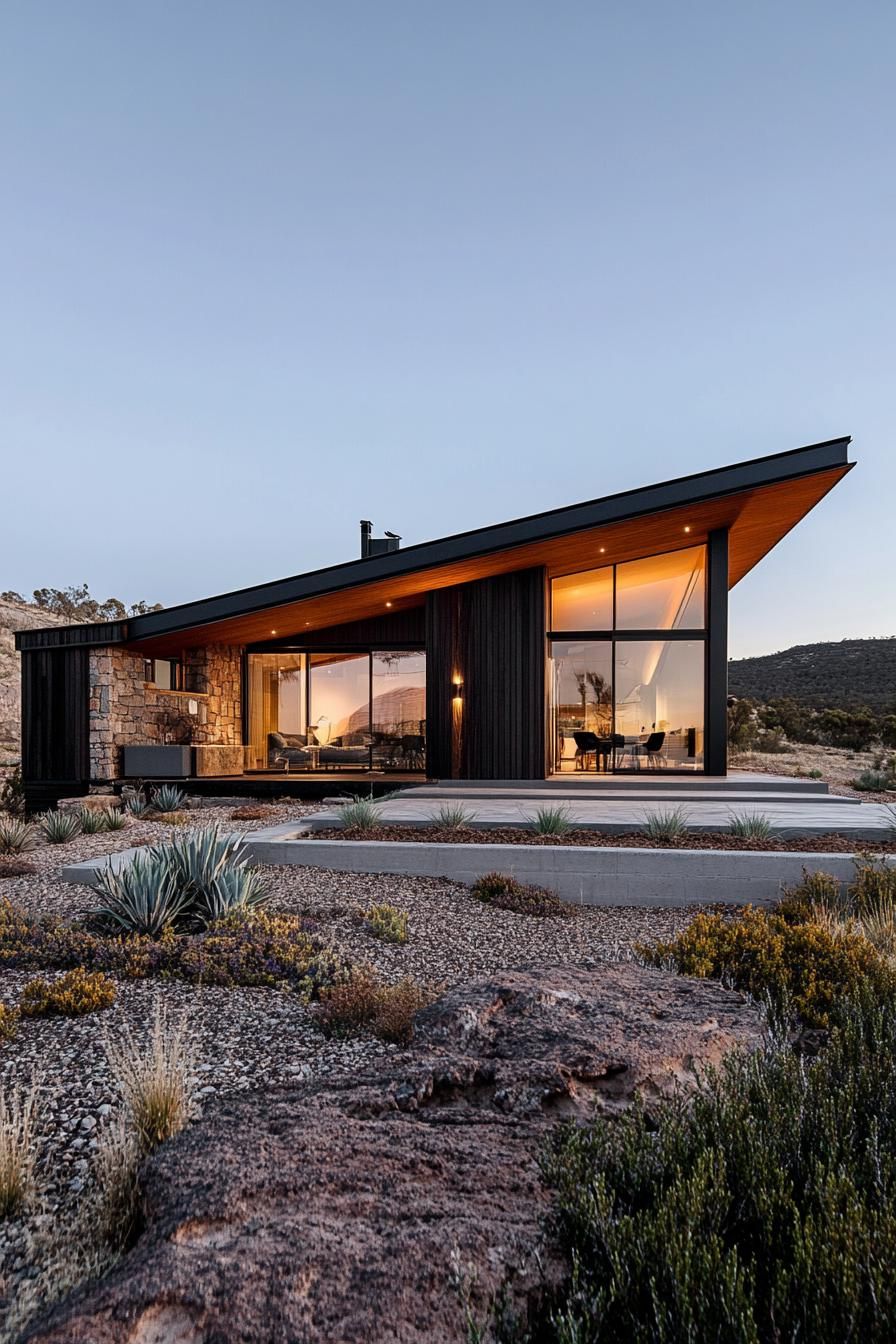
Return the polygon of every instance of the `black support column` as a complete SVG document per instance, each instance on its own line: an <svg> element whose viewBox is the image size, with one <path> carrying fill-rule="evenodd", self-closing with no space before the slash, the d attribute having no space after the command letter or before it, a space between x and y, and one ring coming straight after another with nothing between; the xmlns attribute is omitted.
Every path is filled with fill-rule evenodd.
<svg viewBox="0 0 896 1344"><path fill-rule="evenodd" d="M708 775L723 776L727 774L728 612L728 529L718 529L709 533L707 552L707 623L705 758L705 770Z"/></svg>

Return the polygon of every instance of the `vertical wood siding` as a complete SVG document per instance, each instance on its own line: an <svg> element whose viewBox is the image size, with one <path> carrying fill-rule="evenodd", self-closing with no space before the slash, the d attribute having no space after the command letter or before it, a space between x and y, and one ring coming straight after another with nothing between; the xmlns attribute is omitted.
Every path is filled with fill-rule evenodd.
<svg viewBox="0 0 896 1344"><path fill-rule="evenodd" d="M539 567L430 593L427 602L427 734L429 742L428 772L434 776L479 779L542 779L545 774L545 581L543 568ZM451 679L456 672L463 680L462 708L458 717L452 714Z"/></svg>
<svg viewBox="0 0 896 1344"><path fill-rule="evenodd" d="M89 778L89 650L85 648L48 648L23 652L21 656L22 691L22 770L29 806L53 805L59 796L86 788Z"/></svg>

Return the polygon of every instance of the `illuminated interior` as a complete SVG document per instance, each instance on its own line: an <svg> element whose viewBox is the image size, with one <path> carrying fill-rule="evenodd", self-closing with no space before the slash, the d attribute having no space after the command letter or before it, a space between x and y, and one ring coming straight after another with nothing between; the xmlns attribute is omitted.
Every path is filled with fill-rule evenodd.
<svg viewBox="0 0 896 1344"><path fill-rule="evenodd" d="M551 766L554 773L625 772L645 769L702 770L704 765L706 552L703 545L552 579L549 681Z"/></svg>
<svg viewBox="0 0 896 1344"><path fill-rule="evenodd" d="M369 652L288 652L248 654L250 769L296 772L379 770L422 771L425 767L426 719L426 688L425 653L411 650Z"/></svg>

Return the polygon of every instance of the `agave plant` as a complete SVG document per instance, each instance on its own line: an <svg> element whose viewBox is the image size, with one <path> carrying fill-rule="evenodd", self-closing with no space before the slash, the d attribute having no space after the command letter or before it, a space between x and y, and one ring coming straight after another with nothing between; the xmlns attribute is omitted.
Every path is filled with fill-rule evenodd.
<svg viewBox="0 0 896 1344"><path fill-rule="evenodd" d="M35 827L21 819L13 817L0 817L0 854L8 854L21 853L33 848L37 842L37 837Z"/></svg>
<svg viewBox="0 0 896 1344"><path fill-rule="evenodd" d="M170 844L155 848L150 852L162 855L175 873L179 886L190 894L209 889L222 872L230 868L244 866L248 860L243 837L237 834L222 834L216 826L173 832Z"/></svg>
<svg viewBox="0 0 896 1344"><path fill-rule="evenodd" d="M81 834L96 834L106 829L104 811L87 808L82 808L78 814Z"/></svg>
<svg viewBox="0 0 896 1344"><path fill-rule="evenodd" d="M163 785L153 790L151 801L152 810L162 813L171 813L179 811L185 806L187 796L185 792L173 785Z"/></svg>
<svg viewBox="0 0 896 1344"><path fill-rule="evenodd" d="M140 791L128 797L124 803L124 810L131 816L137 818L145 817L154 810L143 792Z"/></svg>
<svg viewBox="0 0 896 1344"><path fill-rule="evenodd" d="M769 839L774 832L770 818L764 813L731 812L728 830L731 835L744 839L761 840Z"/></svg>
<svg viewBox="0 0 896 1344"><path fill-rule="evenodd" d="M100 814L102 818L102 825L101 829L105 831L119 831L126 828L127 824L127 818L119 808L107 808Z"/></svg>
<svg viewBox="0 0 896 1344"><path fill-rule="evenodd" d="M221 869L213 881L195 893L193 911L200 922L206 925L234 914L244 914L266 903L270 897L268 886L261 873L255 869L244 866L228 866Z"/></svg>
<svg viewBox="0 0 896 1344"><path fill-rule="evenodd" d="M81 832L82 826L80 813L74 811L52 810L45 813L41 819L41 828L48 843L54 844L65 843L75 838Z"/></svg>
<svg viewBox="0 0 896 1344"><path fill-rule="evenodd" d="M557 806L545 806L538 809L533 820L533 830L539 835L560 836L565 835L574 828L574 821L569 808L564 805Z"/></svg>
<svg viewBox="0 0 896 1344"><path fill-rule="evenodd" d="M96 922L105 928L157 938L167 929L175 927L187 911L190 897L179 887L177 875L163 855L153 850L136 854L131 862L118 869L108 866L100 872L97 889L104 903L92 913Z"/></svg>

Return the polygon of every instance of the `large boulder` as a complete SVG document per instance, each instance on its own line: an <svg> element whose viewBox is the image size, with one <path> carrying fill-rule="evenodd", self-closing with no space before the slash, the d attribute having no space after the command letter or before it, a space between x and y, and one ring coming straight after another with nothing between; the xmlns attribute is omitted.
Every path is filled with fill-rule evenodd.
<svg viewBox="0 0 896 1344"><path fill-rule="evenodd" d="M497 1301L519 1316L563 1270L545 1238L549 1196L539 1179L538 1154L548 1126L560 1118L616 1113L638 1095L650 1101L693 1083L698 1066L716 1062L735 1045L752 1047L760 1037L757 1015L740 997L711 982L693 981L633 964L507 972L452 991L421 1015L415 1046L381 1073L341 1084L253 1094L226 1102L156 1155L144 1169L145 1230L134 1248L107 1279L71 1297L29 1338L52 1344L235 1344L239 1341L420 1344L434 1340L466 1344L469 1320L485 1327Z"/></svg>

